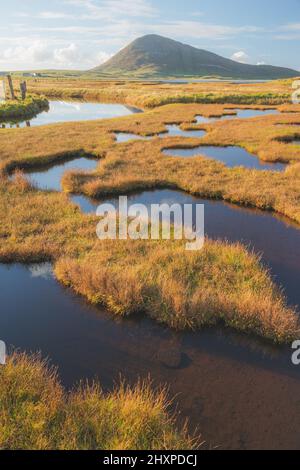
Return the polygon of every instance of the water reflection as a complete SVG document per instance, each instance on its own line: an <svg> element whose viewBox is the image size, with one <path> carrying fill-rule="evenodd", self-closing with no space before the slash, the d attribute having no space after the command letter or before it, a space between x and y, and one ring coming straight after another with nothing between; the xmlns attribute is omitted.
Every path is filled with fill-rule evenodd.
<svg viewBox="0 0 300 470"><path fill-rule="evenodd" d="M242 119L246 119L260 116L273 115L278 115L279 111L276 109L259 110L251 109L226 108L224 108L224 112L228 112L229 113L219 117L212 117L208 118L200 115L197 115L195 119L197 124L206 123L212 123L218 121L225 120Z"/></svg>
<svg viewBox="0 0 300 470"><path fill-rule="evenodd" d="M226 147L216 146L199 146L192 148L170 148L163 150L163 153L168 156L188 158L194 157L202 155L208 158L215 159L224 163L227 167L231 168L243 166L243 167L251 169L275 171L282 172L286 167L286 165L279 163L270 163L261 161L255 155L251 154L241 147L231 146Z"/></svg>
<svg viewBox="0 0 300 470"><path fill-rule="evenodd" d="M196 333L177 333L157 324L141 315L124 319L114 318L103 309L90 306L71 292L61 287L42 265L28 267L17 265L8 266L0 265L0 301L2 306L0 318L0 333L11 351L13 346L29 352L41 351L43 357L49 357L52 364L57 365L63 384L69 388L83 379L98 379L105 390L111 390L121 377L129 384L135 384L139 378L147 378L150 373L155 386L167 384L171 396L176 396L174 406L178 406L183 420L188 417L191 429L197 428L210 443L225 448L241 448L240 435L245 435L244 447L297 446L299 442L300 410L298 397L300 392L300 368L292 367L289 348L276 348L245 335L226 330L206 330ZM277 426L284 419L289 421L288 434L285 426Z"/></svg>
<svg viewBox="0 0 300 470"><path fill-rule="evenodd" d="M164 138L169 137L183 137L194 138L192 137L201 138L207 133L203 130L183 130L177 125L166 125L166 132L149 136L142 136L137 134L122 132L115 132L117 143L122 143L127 142L131 140L150 140L156 137Z"/></svg>
<svg viewBox="0 0 300 470"><path fill-rule="evenodd" d="M206 133L206 131L202 130L193 129L189 130L183 130L177 125L167 125L166 127L167 131L166 133L162 133L158 135L158 136L162 138L167 137L178 137L195 138L199 138L203 137Z"/></svg>
<svg viewBox="0 0 300 470"><path fill-rule="evenodd" d="M264 211L243 208L220 201L211 201L198 198L180 191L170 190L154 190L128 196L128 204L145 204L149 211L152 204L161 204L166 203L170 205L178 202L182 207L186 204L205 204L205 233L209 238L227 240L234 243L241 242L257 253L262 255L262 260L270 269L277 283L283 287L290 303L294 305L300 305L300 291L298 286L300 275L300 227L287 219ZM73 195L70 200L79 205L84 213L95 214L99 201L90 199L81 195ZM104 201L115 205L118 209L118 199L112 198Z"/></svg>
<svg viewBox="0 0 300 470"><path fill-rule="evenodd" d="M1 128L21 128L33 126L38 126L55 123L78 121L82 121L114 118L142 112L140 109L115 103L111 104L103 103L94 103L78 101L52 101L49 102L49 110L41 113L32 119L25 121L13 121L1 124Z"/></svg>
<svg viewBox="0 0 300 470"><path fill-rule="evenodd" d="M52 164L47 166L43 166L40 170L34 169L34 171L30 170L26 170L26 173L30 175L30 180L34 185L40 189L45 190L61 191L61 181L63 176L65 172L69 170L73 170L90 171L95 169L100 161L94 159L82 157L59 163Z"/></svg>

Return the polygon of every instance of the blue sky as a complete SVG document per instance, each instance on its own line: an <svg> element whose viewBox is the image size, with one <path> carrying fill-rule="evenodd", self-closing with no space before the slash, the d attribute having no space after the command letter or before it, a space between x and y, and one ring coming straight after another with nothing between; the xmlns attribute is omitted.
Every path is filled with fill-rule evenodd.
<svg viewBox="0 0 300 470"><path fill-rule="evenodd" d="M248 1L232 0L59 0L1 0L0 33L1 46L0 53L0 70L55 68L87 69L100 64L135 38L150 33L156 33L244 62L256 64L263 63L290 67L300 70L300 0L287 0L283 2L275 2L271 0L254 0Z"/></svg>

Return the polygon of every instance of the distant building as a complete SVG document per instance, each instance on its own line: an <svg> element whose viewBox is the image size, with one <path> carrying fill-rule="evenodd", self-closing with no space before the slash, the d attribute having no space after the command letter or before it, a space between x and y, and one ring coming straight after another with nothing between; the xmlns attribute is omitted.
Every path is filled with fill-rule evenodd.
<svg viewBox="0 0 300 470"><path fill-rule="evenodd" d="M40 73L32 72L24 72L23 75L25 77L40 77L41 75Z"/></svg>

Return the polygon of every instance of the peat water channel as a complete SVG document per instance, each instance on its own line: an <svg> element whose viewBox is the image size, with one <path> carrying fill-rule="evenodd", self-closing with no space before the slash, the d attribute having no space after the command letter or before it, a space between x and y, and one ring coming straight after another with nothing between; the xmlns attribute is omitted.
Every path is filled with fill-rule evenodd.
<svg viewBox="0 0 300 470"><path fill-rule="evenodd" d="M273 115L279 114L279 111L275 109L258 110L252 109L227 108L226 108L224 108L225 112L231 113L235 112L237 114L226 114L218 118L206 118L202 116L197 116L196 119L197 124L204 123L209 123L222 120L242 119L246 119L260 116Z"/></svg>
<svg viewBox="0 0 300 470"><path fill-rule="evenodd" d="M208 441L223 448L299 448L300 402L300 369L292 365L290 358L292 351L288 348L278 348L244 335L221 329L207 330L197 333L176 333L141 316L124 320L114 318L103 309L90 306L82 299L62 287L53 279L48 265L24 267L19 265L0 267L1 288L0 297L1 305L0 328L1 336L7 343L28 351L39 350L59 367L59 372L64 384L69 387L81 379L97 377L105 389L110 389L121 376L132 384L140 377L147 377L150 372L155 384L168 384L171 395L175 396L182 417L188 417L192 428L197 427ZM263 261L270 266L279 283L283 285L291 303L300 303L298 285L299 269L300 230L284 220L262 212L242 209L220 202L204 201L206 208L206 233L212 238L226 238L230 241L241 240L263 252ZM165 202L194 203L203 201L180 192L167 190L159 190L132 196L129 202L158 203ZM85 212L94 211L96 203L79 196L73 196L74 202L79 203Z"/></svg>
<svg viewBox="0 0 300 470"><path fill-rule="evenodd" d="M217 118L208 118L203 116L197 115L195 118L195 122L198 124L204 124L213 123L222 120L243 119L250 118L267 115L274 115L280 113L276 110L271 109L263 110L230 108L227 112L234 112L237 114L229 115L225 115L221 117ZM183 130L177 125L171 124L173 125L166 125L167 132L158 134L157 137L196 137L200 138L204 136L206 132L202 130ZM136 139L143 140L149 140L156 136L148 136L146 137L135 134L123 132L118 132L120 133L116 133L116 141L120 143L125 142Z"/></svg>
<svg viewBox="0 0 300 470"><path fill-rule="evenodd" d="M166 125L167 132L152 136L141 136L136 134L121 132L115 133L117 142L122 143L127 142L131 140L150 140L154 137L162 137L160 138L169 137L189 137L189 138L193 137L200 138L204 136L206 132L202 130L191 130L183 131L179 126L175 125Z"/></svg>
<svg viewBox="0 0 300 470"><path fill-rule="evenodd" d="M283 171L287 166L280 163L268 163L260 161L255 155L251 155L244 148L231 146L227 147L207 146L200 146L192 148L173 148L163 150L163 153L168 156L176 156L186 158L194 157L201 154L209 158L214 158L225 163L230 168L241 166L252 169L275 171ZM44 165L39 168L25 170L30 176L31 181L35 183L40 189L57 190L61 190L61 180L64 173L68 170L94 170L97 166L99 162L94 159L82 157L64 162L58 163L55 165L51 164L47 166ZM159 134L157 137L165 138L166 137L193 137L200 138L205 135L205 131L201 130L182 130L178 125L166 125L167 132ZM135 134L125 133L116 133L116 142L123 143L132 140L151 140L154 136L143 137Z"/></svg>
<svg viewBox="0 0 300 470"><path fill-rule="evenodd" d="M257 156L251 154L241 147L235 146L222 147L216 146L199 146L192 148L170 148L163 150L163 153L168 156L187 158L195 157L201 155L205 156L207 158L211 158L223 162L227 167L232 168L242 166L251 169L274 171L282 172L286 167L286 165L281 163L270 163L259 160Z"/></svg>
<svg viewBox="0 0 300 470"><path fill-rule="evenodd" d="M187 148L177 147L164 149L163 152L166 156L186 158L196 157L200 155L220 161L230 168L238 167L242 166L251 169L275 171L282 172L287 166L281 163L275 163L263 162L256 156L250 153L241 147L235 146L230 146L226 147L201 145L193 148ZM206 118L202 116L196 116L196 120L197 124L204 123L210 123L222 120L233 119L240 119L251 118L264 115L278 114L278 110L261 110L245 109L241 110L237 109L231 109L227 111L235 111L237 115L225 115L220 118ZM207 133L203 130L182 130L178 125L166 125L167 132L158 134L156 137L172 137L201 138ZM119 132L121 133L116 133L116 142L123 143L132 140L151 140L154 136L141 136L136 134Z"/></svg>
<svg viewBox="0 0 300 470"><path fill-rule="evenodd" d="M155 323L141 315L123 320L115 318L103 309L91 306L55 281L51 274L51 266L44 264L31 266L13 265L0 265L1 291L0 338L9 345L28 351L41 351L43 357L48 356L53 364L57 365L63 384L69 388L80 380L98 378L105 390L111 389L121 375L128 383L135 383L139 377L151 376L155 385L167 384L183 419L189 418L191 429L197 428L207 442L224 448L279 449L300 449L300 368L292 365L290 347L279 348L245 335L222 329L205 330L197 333L177 333ZM263 254L263 262L270 267L277 283L282 285L290 303L300 305L299 277L300 233L298 226L265 212L244 209L221 202L205 201L177 191L157 190L130 196L130 202L149 204L162 202L186 204L205 203L206 235L212 238L225 238L231 241L241 241ZM99 203L80 196L70 196L87 213L94 212ZM57 181L57 175L50 180Z"/></svg>
<svg viewBox="0 0 300 470"><path fill-rule="evenodd" d="M182 207L186 204L205 204L205 234L210 238L227 240L231 242L241 242L257 253L262 255L262 260L270 269L277 283L283 287L291 305L300 305L300 292L299 288L300 268L300 227L287 219L264 211L243 208L220 201L209 201L178 191L165 189L167 190L146 191L128 197L128 204L145 204L150 211L151 204L161 204L166 203L170 205L178 202ZM83 212L94 214L100 202L81 195L72 195L72 201L78 204ZM118 199L105 199L105 203L111 203L118 209Z"/></svg>

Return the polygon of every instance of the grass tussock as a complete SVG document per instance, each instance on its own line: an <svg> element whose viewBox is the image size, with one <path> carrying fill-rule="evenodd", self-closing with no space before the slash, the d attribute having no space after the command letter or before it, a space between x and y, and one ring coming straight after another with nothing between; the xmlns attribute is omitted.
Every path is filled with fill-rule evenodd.
<svg viewBox="0 0 300 470"><path fill-rule="evenodd" d="M41 112L49 109L49 103L47 99L43 97L33 96L29 96L24 100L12 100L8 101L3 104L0 104L0 121L9 121L26 119L30 119L34 117Z"/></svg>
<svg viewBox="0 0 300 470"><path fill-rule="evenodd" d="M250 332L279 343L289 341L299 333L299 325L297 313L286 306L283 296L270 279L269 273L261 267L259 259L240 245L232 245L221 242L206 241L205 248L198 252L186 252L183 242L141 241L110 241L106 240L98 243L93 250L84 257L77 259L62 258L56 263L55 272L58 279L95 304L103 304L117 315L123 316L142 311L146 313L157 321L176 329L198 329L222 322L227 326L243 331Z"/></svg>
<svg viewBox="0 0 300 470"><path fill-rule="evenodd" d="M95 235L96 217L83 217L77 207L71 204L67 196L59 193L43 192L35 190L20 173L13 183L8 183L5 178L0 179L0 216L1 220L0 233L1 244L0 249L0 262L36 262L56 260L65 252L70 256L78 256L92 249L95 243Z"/></svg>
<svg viewBox="0 0 300 470"><path fill-rule="evenodd" d="M105 394L98 383L91 386L82 385L76 390L66 393L60 384L55 370L50 368L38 357L17 353L9 357L7 365L0 368L0 387L1 391L0 402L0 449L11 450L19 449L26 450L153 450L166 449L170 450L195 449L198 443L189 437L185 428L177 429L174 418L169 415L169 404L164 390L153 391L150 382L139 383L133 389L122 384L110 393Z"/></svg>

